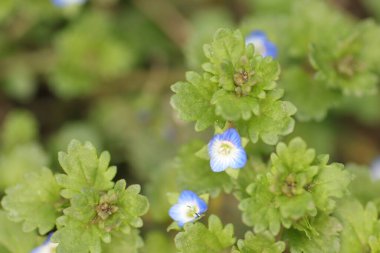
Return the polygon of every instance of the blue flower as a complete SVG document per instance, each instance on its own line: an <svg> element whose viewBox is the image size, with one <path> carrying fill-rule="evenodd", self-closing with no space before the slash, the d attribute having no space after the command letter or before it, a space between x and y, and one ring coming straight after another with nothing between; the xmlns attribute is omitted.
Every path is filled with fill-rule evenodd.
<svg viewBox="0 0 380 253"><path fill-rule="evenodd" d="M57 243L54 243L50 241L53 234L54 233L50 233L47 238L45 242L40 246L31 251L31 253L54 253L58 245Z"/></svg>
<svg viewBox="0 0 380 253"><path fill-rule="evenodd" d="M372 179L377 180L379 180L380 178L380 157L376 157L378 158L375 158L371 165L371 171Z"/></svg>
<svg viewBox="0 0 380 253"><path fill-rule="evenodd" d="M222 133L214 136L211 140L208 145L208 149L210 158L210 163L211 169L215 172L219 172L223 171L228 168L238 169L244 167L247 161L247 156L245 151L241 143L241 139L238 133L235 129L231 128Z"/></svg>
<svg viewBox="0 0 380 253"><path fill-rule="evenodd" d="M263 31L258 30L251 32L246 38L246 45L251 44L253 44L255 48L255 53L262 55L264 57L271 56L272 58L276 58L277 56L277 49L276 45L269 41L266 35Z"/></svg>
<svg viewBox="0 0 380 253"><path fill-rule="evenodd" d="M169 213L170 217L181 227L186 223L194 221L201 217L203 213L207 212L207 205L205 201L198 197L198 195L191 191L187 190L182 191L178 199L178 202L170 208Z"/></svg>
<svg viewBox="0 0 380 253"><path fill-rule="evenodd" d="M88 0L52 0L53 4L59 7L67 7L75 5L79 5L83 4Z"/></svg>

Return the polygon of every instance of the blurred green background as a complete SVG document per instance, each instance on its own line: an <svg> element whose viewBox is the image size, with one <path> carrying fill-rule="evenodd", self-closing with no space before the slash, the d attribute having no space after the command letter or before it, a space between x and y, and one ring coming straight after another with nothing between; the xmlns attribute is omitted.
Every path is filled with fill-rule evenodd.
<svg viewBox="0 0 380 253"><path fill-rule="evenodd" d="M316 93L310 98L304 94L310 93L309 80L297 68L307 56L307 45L321 36L320 30L326 32L321 40L334 34L336 27L327 28L341 17L348 23L357 23L367 18L380 21L380 2L376 0L287 1L281 0L130 0L91 0L82 6L58 8L48 0L0 0L0 197L6 187L14 185L29 171L38 170L44 165L58 172L57 152L65 149L72 138L91 141L99 150L110 150L113 164L118 166L118 178L126 178L128 183L140 183L151 201L151 209L145 220L143 236L146 241L144 252L174 252L172 240L165 231L170 222L167 212L169 205L166 200L166 193L182 189L187 179L175 169L181 166L174 158L178 153L181 145L195 139L208 140L213 132L195 133L192 125L180 121L170 106L170 85L184 78L185 70L199 70L204 59L201 45L212 40L213 33L220 27L241 28L245 34L256 28L264 29L279 48L279 59L284 71L279 83L284 86L288 101L294 102L299 109L298 120L293 135L301 136L320 153L330 153L333 161L362 164L360 173L367 170L372 161L380 154L380 97L378 93L364 96L339 98L339 103L335 105L337 99L334 94ZM237 223L237 235L241 236L243 231L238 210L227 208L221 201L227 201L236 206L234 198L223 194L213 201L211 209L222 216L225 222ZM259 143L251 151L264 158L273 148ZM3 247L9 249L4 239L0 239L0 253Z"/></svg>

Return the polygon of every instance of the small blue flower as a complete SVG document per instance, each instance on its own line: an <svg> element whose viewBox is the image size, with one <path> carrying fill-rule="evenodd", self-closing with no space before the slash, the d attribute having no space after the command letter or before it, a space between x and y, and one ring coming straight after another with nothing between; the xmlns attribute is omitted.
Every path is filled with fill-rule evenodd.
<svg viewBox="0 0 380 253"><path fill-rule="evenodd" d="M59 7L67 7L75 5L79 5L83 4L88 0L52 0L53 4Z"/></svg>
<svg viewBox="0 0 380 253"><path fill-rule="evenodd" d="M169 213L170 217L181 227L186 223L194 221L201 217L203 213L207 212L207 205L205 201L198 197L198 195L191 191L187 190L182 191L178 199L178 202L170 208Z"/></svg>
<svg viewBox="0 0 380 253"><path fill-rule="evenodd" d="M228 168L239 169L245 166L247 160L247 156L245 151L241 143L241 139L238 133L235 129L231 128L222 133L214 136L211 140L208 145L208 149L210 158L210 163L211 169L215 172L219 172L223 171Z"/></svg>
<svg viewBox="0 0 380 253"><path fill-rule="evenodd" d="M54 233L50 233L44 243L40 246L31 251L31 253L53 253L57 252L55 251L58 245L57 243L54 243L50 241L53 234Z"/></svg>
<svg viewBox="0 0 380 253"><path fill-rule="evenodd" d="M379 180L380 178L380 157L376 157L378 158L375 158L371 165L371 171L372 179L377 180Z"/></svg>
<svg viewBox="0 0 380 253"><path fill-rule="evenodd" d="M246 37L246 45L251 44L253 44L255 48L255 53L262 55L264 57L271 56L272 58L276 58L277 56L277 48L275 44L268 40L267 36L266 35L263 31L257 30L252 32Z"/></svg>

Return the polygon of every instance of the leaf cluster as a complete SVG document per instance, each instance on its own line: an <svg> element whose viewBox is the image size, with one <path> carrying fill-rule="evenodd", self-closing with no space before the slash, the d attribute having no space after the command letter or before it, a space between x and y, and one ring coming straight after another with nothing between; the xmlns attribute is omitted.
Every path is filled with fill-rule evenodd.
<svg viewBox="0 0 380 253"><path fill-rule="evenodd" d="M273 145L278 142L278 136L290 134L295 123L291 116L296 113L296 109L290 102L282 101L283 91L277 88L277 82L280 72L279 63L270 57L264 57L256 54L253 44L246 45L244 37L239 30L233 31L226 29L219 29L215 34L212 43L204 45L204 53L208 61L202 65L204 72L200 74L193 72L186 73L186 81L178 82L171 87L176 94L171 98L171 104L178 112L181 119L188 121L196 121L195 130L201 131L212 125L216 124L222 127L227 122L233 122L243 136L250 137L251 141L255 143L261 138L265 143Z"/></svg>

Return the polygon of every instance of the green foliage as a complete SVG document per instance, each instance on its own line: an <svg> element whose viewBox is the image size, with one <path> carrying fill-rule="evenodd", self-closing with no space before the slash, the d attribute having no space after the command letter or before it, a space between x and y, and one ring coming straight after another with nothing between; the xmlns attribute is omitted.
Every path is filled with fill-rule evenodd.
<svg viewBox="0 0 380 253"><path fill-rule="evenodd" d="M34 141L38 136L38 127L36 119L34 118L32 114L26 111L20 111L13 111L8 114L4 122L2 127L1 138L2 149L6 150L10 150L18 145L27 144Z"/></svg>
<svg viewBox="0 0 380 253"><path fill-rule="evenodd" d="M320 78L315 78L308 73L297 67L293 67L284 71L283 80L284 87L286 91L286 98L293 102L298 109L296 116L299 120L308 121L312 119L321 120L326 117L326 115L329 109L337 106L342 98L338 91L330 89L325 86L325 82ZM305 84L307 84L309 88L305 89Z"/></svg>
<svg viewBox="0 0 380 253"><path fill-rule="evenodd" d="M38 128L36 120L28 111L19 111L11 111L6 117L2 127L0 153L0 189L3 189L9 186L11 186L21 181L26 173L33 171L39 171L41 167L48 165L48 158L42 147L34 141L38 136Z"/></svg>
<svg viewBox="0 0 380 253"><path fill-rule="evenodd" d="M38 228L40 233L44 234L56 227L59 229L55 232L52 240L59 243L57 253L79 252L87 253L102 252L102 248L113 248L106 252L119 249L137 253L137 249L142 247L142 242L137 229L142 226L143 222L140 216L144 215L148 210L149 203L146 197L140 194L140 185L130 185L127 189L125 180L120 180L113 184L112 180L116 172L116 167L109 167L110 157L109 152L104 152L98 157L95 147L89 141L84 145L74 139L69 145L67 153L60 153L59 158L61 166L66 174L59 174L54 176L50 170L44 169L37 173L32 173L26 176L24 182L8 189L2 203L10 218L15 221L24 221L23 228L26 232ZM103 246L111 241L113 246Z"/></svg>
<svg viewBox="0 0 380 253"><path fill-rule="evenodd" d="M2 253L22 253L29 252L40 243L36 235L32 233L26 233L22 231L21 225L13 222L7 219L5 212L1 210L0 213L0 249Z"/></svg>
<svg viewBox="0 0 380 253"><path fill-rule="evenodd" d="M202 65L205 72L202 76L193 72L188 72L186 76L187 82L178 82L171 87L176 94L172 97L171 104L179 113L180 118L187 121L196 121L195 130L200 131L214 124L223 126L225 121L236 122L237 127L243 136L249 136L252 142L256 143L261 138L265 143L273 145L277 143L279 135L286 135L293 131L294 120L290 117L296 113L296 109L291 103L280 100L283 95L283 91L276 88L280 71L279 64L270 57L263 57L254 54L254 48L252 44L246 46L244 38L239 30L233 31L226 29L220 29L215 33L213 42L204 46L205 54L209 61Z"/></svg>
<svg viewBox="0 0 380 253"><path fill-rule="evenodd" d="M26 232L30 232L37 228L39 229L40 234L45 234L54 228L56 220L59 216L63 208L64 202L60 196L60 188L56 182L52 172L48 169L44 168L39 173L33 172L26 175L23 182L6 190L6 195L1 202L3 207L8 213L10 219L17 222L24 221L23 226L23 230Z"/></svg>
<svg viewBox="0 0 380 253"><path fill-rule="evenodd" d="M174 246L166 235L167 234L157 231L154 230L149 232L145 240L145 247L144 247L142 252L147 253L153 252L162 253L172 253L176 252Z"/></svg>
<svg viewBox="0 0 380 253"><path fill-rule="evenodd" d="M344 251L341 247L340 243L339 234L343 228L340 222L336 218L324 215L320 215L310 219L304 219L299 222L296 229L292 229L285 232L284 236L284 240L288 242L290 246L290 253L312 253L325 252L327 251L332 253L347 252L357 252L355 251Z"/></svg>
<svg viewBox="0 0 380 253"><path fill-rule="evenodd" d="M211 253L218 253L223 251L230 247L234 244L235 240L233 236L233 225L229 224L224 227L222 223L218 217L214 215L209 217L208 224L208 228L204 225L200 223L190 224L185 224L184 231L177 234L175 241L176 246L179 252L186 253L206 252Z"/></svg>
<svg viewBox="0 0 380 253"><path fill-rule="evenodd" d="M329 214L335 209L335 199L340 198L344 195L347 186L351 180L351 176L348 172L343 170L343 165L335 163L328 165L328 156L324 155L316 158L314 149L307 149L305 142L299 138L295 138L287 145L283 143L279 143L276 149L276 153L271 155L271 159L270 172L264 175L258 175L255 180L247 189L248 194L251 196L242 200L240 208L243 212L243 219L245 223L255 228L255 232L261 232L268 228L275 236L280 230L280 225L289 228L295 225L299 219L303 218L314 217L320 212Z"/></svg>
<svg viewBox="0 0 380 253"><path fill-rule="evenodd" d="M286 246L284 242L280 241L276 241L274 237L269 233L267 232L259 234L256 234L256 235L249 231L245 235L245 239L243 240L239 240L237 244L239 249L235 249L231 252L234 253L279 253L284 252Z"/></svg>
<svg viewBox="0 0 380 253"><path fill-rule="evenodd" d="M187 121L196 121L195 129L199 131L204 130L218 120L218 118L215 113L215 109L209 105L213 95L217 90L217 85L213 83L204 76L202 76L194 72L187 72L186 75L187 82L178 82L172 86L172 90L177 94L172 97L171 102L172 105L179 113L180 118Z"/></svg>
<svg viewBox="0 0 380 253"><path fill-rule="evenodd" d="M137 248L141 246L136 237L136 232L133 232L133 228L137 228L142 226L142 221L140 216L146 213L148 208L148 203L146 198L138 194L140 190L139 186L133 185L125 189L126 183L122 179L115 184L114 188L103 194L99 193L96 189L84 189L81 193L74 196L70 201L70 207L64 210L65 216L59 218L58 225L62 227L54 235L54 239L59 243L58 252L88 252L89 248L91 252L101 252L101 240L108 244L111 240L111 232L123 232L125 237L133 237L124 242L120 241L120 245L127 244ZM73 239L78 236L82 239L73 241Z"/></svg>
<svg viewBox="0 0 380 253"><path fill-rule="evenodd" d="M53 69L50 86L56 93L63 98L70 98L90 94L105 78L114 78L118 76L124 71L128 71L132 65L133 59L132 54L127 46L116 36L110 17L95 12L85 14L74 24L61 32L57 37L55 41L55 49L57 53L57 62ZM90 26L97 27L96 31L88 28Z"/></svg>
<svg viewBox="0 0 380 253"><path fill-rule="evenodd" d="M111 189L114 183L112 181L116 173L116 167L113 166L109 167L110 155L108 152L104 152L98 157L95 147L88 141L84 146L78 141L73 141L69 144L67 153L61 152L59 154L59 162L66 174L60 174L56 176L58 184L63 188L61 195L66 198L70 198L74 195L81 192L82 189L88 187L98 191L105 191Z"/></svg>
<svg viewBox="0 0 380 253"><path fill-rule="evenodd" d="M179 152L178 156L175 160L173 165L177 174L177 183L179 187L183 190L187 189L201 193L208 193L214 196L218 195L221 191L225 191L230 192L232 188L232 183L230 178L227 174L223 173L215 173L211 170L210 166L209 161L201 158L195 155L196 152L202 149L205 144L200 141L193 141L192 143L183 146Z"/></svg>

